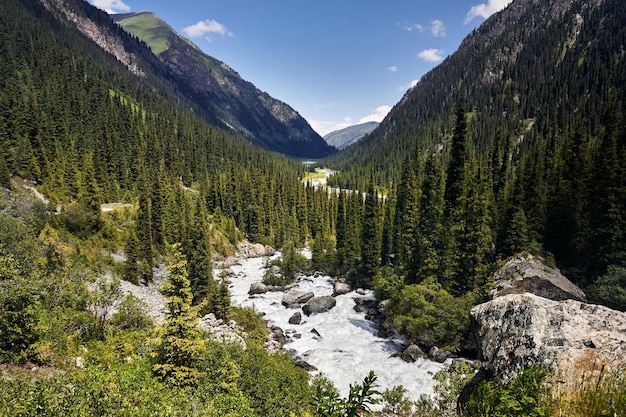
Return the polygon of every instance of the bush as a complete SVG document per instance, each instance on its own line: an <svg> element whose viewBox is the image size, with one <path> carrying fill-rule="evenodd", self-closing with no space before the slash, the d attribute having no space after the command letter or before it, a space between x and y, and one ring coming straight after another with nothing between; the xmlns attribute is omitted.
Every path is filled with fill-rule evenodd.
<svg viewBox="0 0 626 417"><path fill-rule="evenodd" d="M457 344L469 325L469 310L474 305L475 295L471 293L461 297L455 297L450 294L432 277L419 284L405 286L401 291L391 298L390 310L391 314L391 326L399 330L418 343L425 346L438 346L444 348L449 348Z"/></svg>
<svg viewBox="0 0 626 417"><path fill-rule="evenodd" d="M483 381L471 396L465 412L468 417L479 416L506 417L540 417L549 415L549 408L546 401L548 390L543 384L548 372L538 367L524 370L518 374L516 378L505 384L499 386L490 381Z"/></svg>
<svg viewBox="0 0 626 417"><path fill-rule="evenodd" d="M0 282L0 355L7 357L11 361L19 363L37 359L33 350L34 344L40 340L44 331L40 318L39 306L40 306L39 296L33 287L23 280L8 279Z"/></svg>
<svg viewBox="0 0 626 417"><path fill-rule="evenodd" d="M596 279L595 282L585 290L590 302L601 304L613 309L621 311L626 311L626 268L612 265L608 267L607 273Z"/></svg>
<svg viewBox="0 0 626 417"><path fill-rule="evenodd" d="M117 312L112 317L111 324L118 329L122 330L135 329L142 329L147 328L153 325L153 320L146 315L146 304L142 301L132 295L127 295L120 305Z"/></svg>

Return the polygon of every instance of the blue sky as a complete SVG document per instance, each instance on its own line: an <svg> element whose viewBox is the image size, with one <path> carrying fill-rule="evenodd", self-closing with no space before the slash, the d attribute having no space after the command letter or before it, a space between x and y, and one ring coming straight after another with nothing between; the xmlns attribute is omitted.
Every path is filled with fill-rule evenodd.
<svg viewBox="0 0 626 417"><path fill-rule="evenodd" d="M191 40L206 53L224 62L263 91L293 107L322 135L347 126L373 120L379 121L424 74L456 50L463 38L492 14L507 6L512 0L438 0L430 1L408 0L323 0L311 1L289 0L162 0L90 0L94 5L109 12L122 13L145 10L154 12L178 32Z"/></svg>

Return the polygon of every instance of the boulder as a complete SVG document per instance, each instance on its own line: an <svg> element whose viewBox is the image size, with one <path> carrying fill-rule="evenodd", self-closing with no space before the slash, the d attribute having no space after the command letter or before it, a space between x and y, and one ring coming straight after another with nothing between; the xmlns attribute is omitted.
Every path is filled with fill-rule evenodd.
<svg viewBox="0 0 626 417"><path fill-rule="evenodd" d="M397 357L401 358L404 362L410 363L414 362L419 358L421 358L425 356L423 351L415 344L411 344L405 349L399 353L393 354L392 357Z"/></svg>
<svg viewBox="0 0 626 417"><path fill-rule="evenodd" d="M268 291L268 287L264 284L260 282L255 282L250 285L250 288L248 292L249 295L253 295L264 294Z"/></svg>
<svg viewBox="0 0 626 417"><path fill-rule="evenodd" d="M307 302L314 297L314 292L308 292L293 290L288 290L283 293L282 301L282 305L283 305L289 308L298 307L302 304Z"/></svg>
<svg viewBox="0 0 626 417"><path fill-rule="evenodd" d="M340 282L336 282L334 285L333 296L341 295L349 293L351 289L349 284Z"/></svg>
<svg viewBox="0 0 626 417"><path fill-rule="evenodd" d="M310 372L319 370L316 367L303 360L296 360L295 362L295 366L302 368Z"/></svg>
<svg viewBox="0 0 626 417"><path fill-rule="evenodd" d="M544 264L541 259L529 254L521 254L510 258L502 268L495 272L494 279L496 287L490 294L492 299L509 294L522 294L528 292L549 299L559 301L570 299L586 302L586 297L583 291L570 281L556 268L550 267Z"/></svg>
<svg viewBox="0 0 626 417"><path fill-rule="evenodd" d="M302 308L303 312L308 316L312 314L322 313L327 311L333 308L336 304L336 299L331 296L321 296L319 297L314 297L308 300Z"/></svg>
<svg viewBox="0 0 626 417"><path fill-rule="evenodd" d="M301 323L301 314L298 310L298 312L296 312L289 318L288 323L297 325Z"/></svg>
<svg viewBox="0 0 626 417"><path fill-rule="evenodd" d="M250 258L266 256L271 256L275 254L275 250L269 246L265 246L259 243L255 244L249 242L245 240L238 244L237 249L239 257L244 258Z"/></svg>
<svg viewBox="0 0 626 417"><path fill-rule="evenodd" d="M574 300L554 301L527 293L505 295L473 308L470 313L472 330L478 345L478 355L484 370L499 382L507 382L523 369L534 367L542 367L569 380L584 372L588 372L604 367L622 366L626 361L626 314L603 306L593 305Z"/></svg>
<svg viewBox="0 0 626 417"><path fill-rule="evenodd" d="M435 346L434 346L430 348L429 355L428 355L430 359L434 361L439 363L443 363L449 358L449 354L445 351L442 350Z"/></svg>

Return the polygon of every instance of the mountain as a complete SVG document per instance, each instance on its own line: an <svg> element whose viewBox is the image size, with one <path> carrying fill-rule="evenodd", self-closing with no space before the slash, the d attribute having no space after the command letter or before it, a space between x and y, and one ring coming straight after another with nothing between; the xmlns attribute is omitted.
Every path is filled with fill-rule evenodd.
<svg viewBox="0 0 626 417"><path fill-rule="evenodd" d="M590 127L592 135L598 136L599 120L611 95L624 96L626 85L626 60L623 52L626 45L626 2L619 0L514 0L506 9L493 15L464 39L456 52L426 74L394 107L376 130L345 152L329 158L326 164L342 172L331 180L346 185L355 183L358 178L368 178L372 171L380 185L399 178L402 162L416 142L419 150L447 150L452 136L454 107L461 95L465 96L470 114L468 136L484 151L497 135L512 139L518 147L535 140L545 141L553 135L566 136L582 123Z"/></svg>
<svg viewBox="0 0 626 417"><path fill-rule="evenodd" d="M176 32L165 22L149 11L135 13L112 15L112 19L127 31L145 42L171 72L174 76L179 88L193 101L209 114L212 121L230 129L257 145L269 150L286 154L294 157L315 158L326 156L334 152L298 113L288 105L259 90L253 84L242 79L239 74L226 64L204 53L194 44Z"/></svg>
<svg viewBox="0 0 626 417"><path fill-rule="evenodd" d="M323 136L323 139L330 145L340 150L358 141L366 135L373 131L380 124L374 121L361 124L350 126L346 128L334 131Z"/></svg>

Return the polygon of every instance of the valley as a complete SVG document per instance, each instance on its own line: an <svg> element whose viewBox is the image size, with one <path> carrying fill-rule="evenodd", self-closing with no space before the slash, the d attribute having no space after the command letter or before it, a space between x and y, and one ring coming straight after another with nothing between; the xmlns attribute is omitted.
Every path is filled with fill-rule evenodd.
<svg viewBox="0 0 626 417"><path fill-rule="evenodd" d="M255 87L227 64L206 54L152 12L110 15L82 0L5 0L0 3L0 415L321 417L358 416L618 416L626 409L626 72L626 2L619 0L514 0L468 35L458 49L413 84L380 124L358 124L341 133L358 140L339 151L325 142L295 109Z"/></svg>

